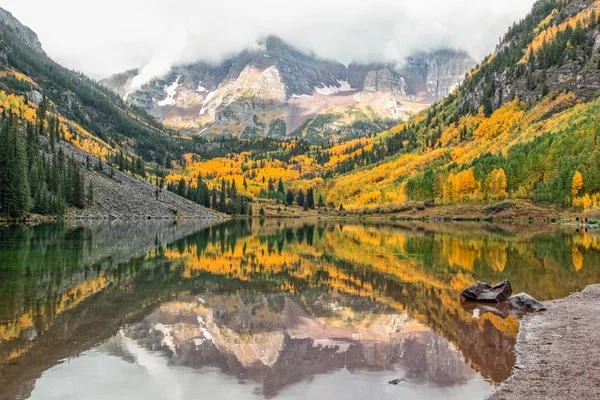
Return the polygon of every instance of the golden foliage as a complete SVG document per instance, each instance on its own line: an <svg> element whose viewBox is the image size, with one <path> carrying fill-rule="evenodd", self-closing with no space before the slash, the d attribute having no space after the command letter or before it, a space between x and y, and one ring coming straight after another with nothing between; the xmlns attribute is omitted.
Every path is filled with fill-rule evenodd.
<svg viewBox="0 0 600 400"><path fill-rule="evenodd" d="M564 31L569 27L575 29L579 24L584 28L590 25L590 23L594 23L597 21L591 21L594 10L599 8L600 4L600 0L595 0L593 7L588 7L558 25L549 25L554 15L556 15L555 10L553 10L552 14L538 26L535 32L537 35L529 46L520 62L523 63L529 61L529 56L531 51L536 52L546 44L552 42L556 37L558 33ZM544 26L549 26L545 28Z"/></svg>
<svg viewBox="0 0 600 400"><path fill-rule="evenodd" d="M444 186L443 192L444 200L445 202L450 203L457 201L475 200L479 194L480 184L476 179L474 173L473 168L467 169L469 170L462 171L456 174L450 173Z"/></svg>
<svg viewBox="0 0 600 400"><path fill-rule="evenodd" d="M488 193L488 197L493 200L502 199L507 198L507 181L505 171L501 168L499 169L494 169L486 181L486 188Z"/></svg>
<svg viewBox="0 0 600 400"><path fill-rule="evenodd" d="M572 194L575 198L583 187L583 179L582 174L578 171L576 171L573 178L572 183Z"/></svg>

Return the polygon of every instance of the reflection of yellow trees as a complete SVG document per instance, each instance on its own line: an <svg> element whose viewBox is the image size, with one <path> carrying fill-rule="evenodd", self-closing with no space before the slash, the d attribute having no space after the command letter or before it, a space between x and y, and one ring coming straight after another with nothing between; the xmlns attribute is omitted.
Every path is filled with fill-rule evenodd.
<svg viewBox="0 0 600 400"><path fill-rule="evenodd" d="M475 261L479 259L481 252L478 247L478 243L474 240L466 240L459 237L454 237L450 236L443 239L443 255L447 260L448 265L452 268L456 268L456 267L464 269L468 271L473 271Z"/></svg>
<svg viewBox="0 0 600 400"><path fill-rule="evenodd" d="M507 255L506 251L508 247L506 243L499 243L498 246L490 246L486 253L486 258L487 262L493 270L497 272L501 272L505 269L507 261Z"/></svg>
<svg viewBox="0 0 600 400"><path fill-rule="evenodd" d="M583 265L583 255L577 246L573 246L572 251L572 256L573 264L576 270L579 271L582 269Z"/></svg>
<svg viewBox="0 0 600 400"><path fill-rule="evenodd" d="M0 325L0 342L7 341L19 337L20 333L24 330L29 328L33 326L33 320L32 313L30 312L20 316L17 321L9 323L5 325Z"/></svg>
<svg viewBox="0 0 600 400"><path fill-rule="evenodd" d="M272 277L280 289L294 293L298 292L297 282L306 282L311 286L326 287L333 291L372 298L395 309L406 310L408 305L397 299L395 294L388 291L388 282L393 281L407 283L423 288L428 295L436 297L443 306L435 315L452 315L468 323L474 322L471 314L462 308L459 292L475 280L473 273L478 259L490 265L492 271L503 272L507 262L507 244L500 240L491 240L485 236L475 237L464 237L448 234L441 234L436 237L436 265L446 267L438 273L431 271L420 259L418 253L408 248L414 233L401 231L391 228L356 226L329 226L320 236L315 233L311 240L299 241L296 236L283 244L280 251L266 240L260 240L257 235L239 239L235 248L223 251L220 244L209 244L201 252L192 244L183 253L173 249L165 252L165 256L173 261L174 268L183 268L184 277L192 277L204 271L246 281ZM515 320L504 321L489 316L490 323L506 335L514 337L518 326ZM426 325L431 317L420 314L419 307L410 310L411 317ZM370 280L373 274L382 274L387 280ZM424 299L413 301L429 301ZM262 274L260 278L255 274Z"/></svg>
<svg viewBox="0 0 600 400"><path fill-rule="evenodd" d="M73 308L86 299L102 290L114 279L101 275L85 281L69 289L61 294L56 302L52 304L45 303L35 310L35 314L41 321L36 324L36 330L43 332L51 325L53 318L68 310ZM28 311L16 317L14 322L10 322L0 326L0 342L11 340L19 337L23 331L34 326L34 311Z"/></svg>
<svg viewBox="0 0 600 400"><path fill-rule="evenodd" d="M479 327L482 332L484 331L484 325L487 320L498 330L516 339L519 329L519 323L517 319L511 315L504 319L492 313L485 313L478 321Z"/></svg>
<svg viewBox="0 0 600 400"><path fill-rule="evenodd" d="M574 236L573 239L574 244L582 247L588 250L592 249L600 251L600 240L598 236L594 235L593 236L587 233L584 233L579 235Z"/></svg>

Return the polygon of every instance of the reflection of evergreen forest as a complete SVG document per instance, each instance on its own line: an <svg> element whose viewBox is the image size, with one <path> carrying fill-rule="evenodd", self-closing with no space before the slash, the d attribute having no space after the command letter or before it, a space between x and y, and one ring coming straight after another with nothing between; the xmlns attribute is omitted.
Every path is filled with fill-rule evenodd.
<svg viewBox="0 0 600 400"><path fill-rule="evenodd" d="M316 293L342 296L356 312L363 306L370 314L404 313L454 344L483 376L497 382L507 377L514 362L512 351L518 329L515 317L483 313L477 318L460 303L460 290L477 280L495 282L509 278L516 292L524 291L540 299L562 297L597 280L600 275L600 243L597 235L568 228L530 225L523 227L508 225L402 223L391 225L359 225L334 222L266 221L232 221L205 229L190 223L176 225L165 223L75 226L55 224L32 227L0 227L0 385L32 385L42 372L66 357L74 356L114 335L122 324L138 322L159 305L185 294L286 294L295 298L308 298ZM305 306L313 317L328 318L327 310ZM8 368L17 361L24 369ZM347 299L366 299L367 303Z"/></svg>

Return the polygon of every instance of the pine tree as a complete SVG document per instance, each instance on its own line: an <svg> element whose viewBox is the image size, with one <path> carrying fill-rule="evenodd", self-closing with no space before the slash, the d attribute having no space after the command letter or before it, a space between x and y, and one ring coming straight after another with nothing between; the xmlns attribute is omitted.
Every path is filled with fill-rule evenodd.
<svg viewBox="0 0 600 400"><path fill-rule="evenodd" d="M94 201L94 189L92 181L90 180L88 184L86 203L88 207L92 206Z"/></svg>
<svg viewBox="0 0 600 400"><path fill-rule="evenodd" d="M299 190L297 198L297 204L302 207L304 207L305 200L305 196L303 191L301 190Z"/></svg>
<svg viewBox="0 0 600 400"><path fill-rule="evenodd" d="M39 136L35 133L33 125L28 122L26 130L26 142L28 165L28 169L31 170L32 166L36 162L39 155Z"/></svg>
<svg viewBox="0 0 600 400"><path fill-rule="evenodd" d="M315 208L314 195L312 187L311 189L309 189L307 193L306 206L308 208L313 209Z"/></svg>
<svg viewBox="0 0 600 400"><path fill-rule="evenodd" d="M0 172L2 176L0 183L3 190L0 190L0 208L3 214L11 218L23 218L30 208L30 195L28 175L27 155L24 141L22 136L18 131L17 120L11 112L6 120L3 122L0 137L0 144L3 148L0 152Z"/></svg>
<svg viewBox="0 0 600 400"><path fill-rule="evenodd" d="M231 185L230 194L230 198L232 199L236 199L238 195L235 180L234 180Z"/></svg>
<svg viewBox="0 0 600 400"><path fill-rule="evenodd" d="M320 209L321 208L325 207L325 205L322 195L319 195L319 199L317 205Z"/></svg>
<svg viewBox="0 0 600 400"><path fill-rule="evenodd" d="M274 193L275 189L274 188L274 184L271 178L269 178L268 183L268 196L269 198L273 198L274 197Z"/></svg>
<svg viewBox="0 0 600 400"><path fill-rule="evenodd" d="M179 180L178 184L177 191L176 189L177 194L183 197L187 196L186 195L186 183L183 177Z"/></svg>
<svg viewBox="0 0 600 400"><path fill-rule="evenodd" d="M287 206L291 206L293 204L294 200L294 194L292 190L288 190L287 193L285 202Z"/></svg>
<svg viewBox="0 0 600 400"><path fill-rule="evenodd" d="M38 107L37 112L36 110L36 115L38 134L40 135L44 135L45 124L46 118L47 109L48 105L48 101L46 97L44 96Z"/></svg>

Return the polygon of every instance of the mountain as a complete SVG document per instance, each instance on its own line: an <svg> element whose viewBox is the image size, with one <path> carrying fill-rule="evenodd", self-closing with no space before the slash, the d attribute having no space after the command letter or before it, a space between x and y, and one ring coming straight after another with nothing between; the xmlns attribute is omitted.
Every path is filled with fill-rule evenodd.
<svg viewBox="0 0 600 400"><path fill-rule="evenodd" d="M595 215L600 194L600 146L598 142L600 102L600 29L598 21L599 2L590 0L574 0L566 1L538 0L525 18L512 26L496 49L457 90L410 121L382 134L378 138L365 144L372 147L361 153L339 176L327 183L327 199L333 202L343 202L352 209L385 205L394 208L398 203L422 202L458 207L462 204L480 204L479 208L484 214L514 216L524 212L519 209L522 200L546 207L562 207L573 207ZM478 209L470 206L471 215ZM550 211L545 216L557 215Z"/></svg>
<svg viewBox="0 0 600 400"><path fill-rule="evenodd" d="M141 108L164 121L170 127L184 129L193 134L214 135L233 133L242 137L304 137L315 141L363 136L394 125L390 121L406 120L416 112L452 92L477 63L463 51L447 50L418 54L407 59L403 66L388 64L351 64L347 67L337 61L325 60L300 52L276 37L271 36L262 41L260 50L247 50L216 65L200 62L190 65L176 66L165 76L148 82L136 89L131 87L140 70L132 70L103 79L100 83L118 93L127 103ZM352 126L353 122L365 120L375 123L371 129L362 130Z"/></svg>
<svg viewBox="0 0 600 400"><path fill-rule="evenodd" d="M175 137L156 120L141 110L127 106L119 97L83 75L62 67L47 56L34 32L23 25L8 12L0 8L0 145L0 217L23 218L29 213L90 218L136 218L190 216L212 217L206 209L173 193L163 193L161 189L147 181L153 179L157 183L164 167L184 154L199 149L196 143Z"/></svg>
<svg viewBox="0 0 600 400"><path fill-rule="evenodd" d="M36 33L29 28L23 25L9 12L1 8L0 9L0 19L6 26L12 30L13 34L19 38L23 43L33 50L41 54L45 54L41 44Z"/></svg>
<svg viewBox="0 0 600 400"><path fill-rule="evenodd" d="M497 47L454 91L402 124L368 137L335 144L308 147L300 143L282 146L277 149L243 152L207 161L199 160L190 162L168 179L200 177L217 183L223 179L234 181L252 195L302 205L308 190L312 188L314 199L322 198L329 211L336 209L359 213L395 213L404 212L420 215L500 217L519 217L535 215L549 219L584 211L591 220L600 219L600 146L598 142L600 106L600 48L599 3L591 0L538 0L530 13L511 27ZM385 84L402 92L393 76L387 72L376 74L370 66L350 66L347 83L351 87L376 88ZM333 125L336 121L321 115L307 125L305 132L318 123ZM426 64L415 59L404 67L418 76L419 66ZM415 84L406 74L403 82L414 91ZM282 190L276 190L273 182L283 181ZM369 125L368 119L363 119L362 124Z"/></svg>
<svg viewBox="0 0 600 400"><path fill-rule="evenodd" d="M180 158L183 152L198 151L189 140L179 140L157 120L140 109L126 105L121 98L82 74L67 69L58 64L46 55L35 33L23 25L7 11L0 8L0 68L4 69L0 77L0 89L9 94L25 96L36 105L41 101L42 94L46 96L57 113L80 126L92 135L108 143L109 147L125 149L137 155L143 156L146 161L155 161L164 166L166 159L176 160Z"/></svg>

